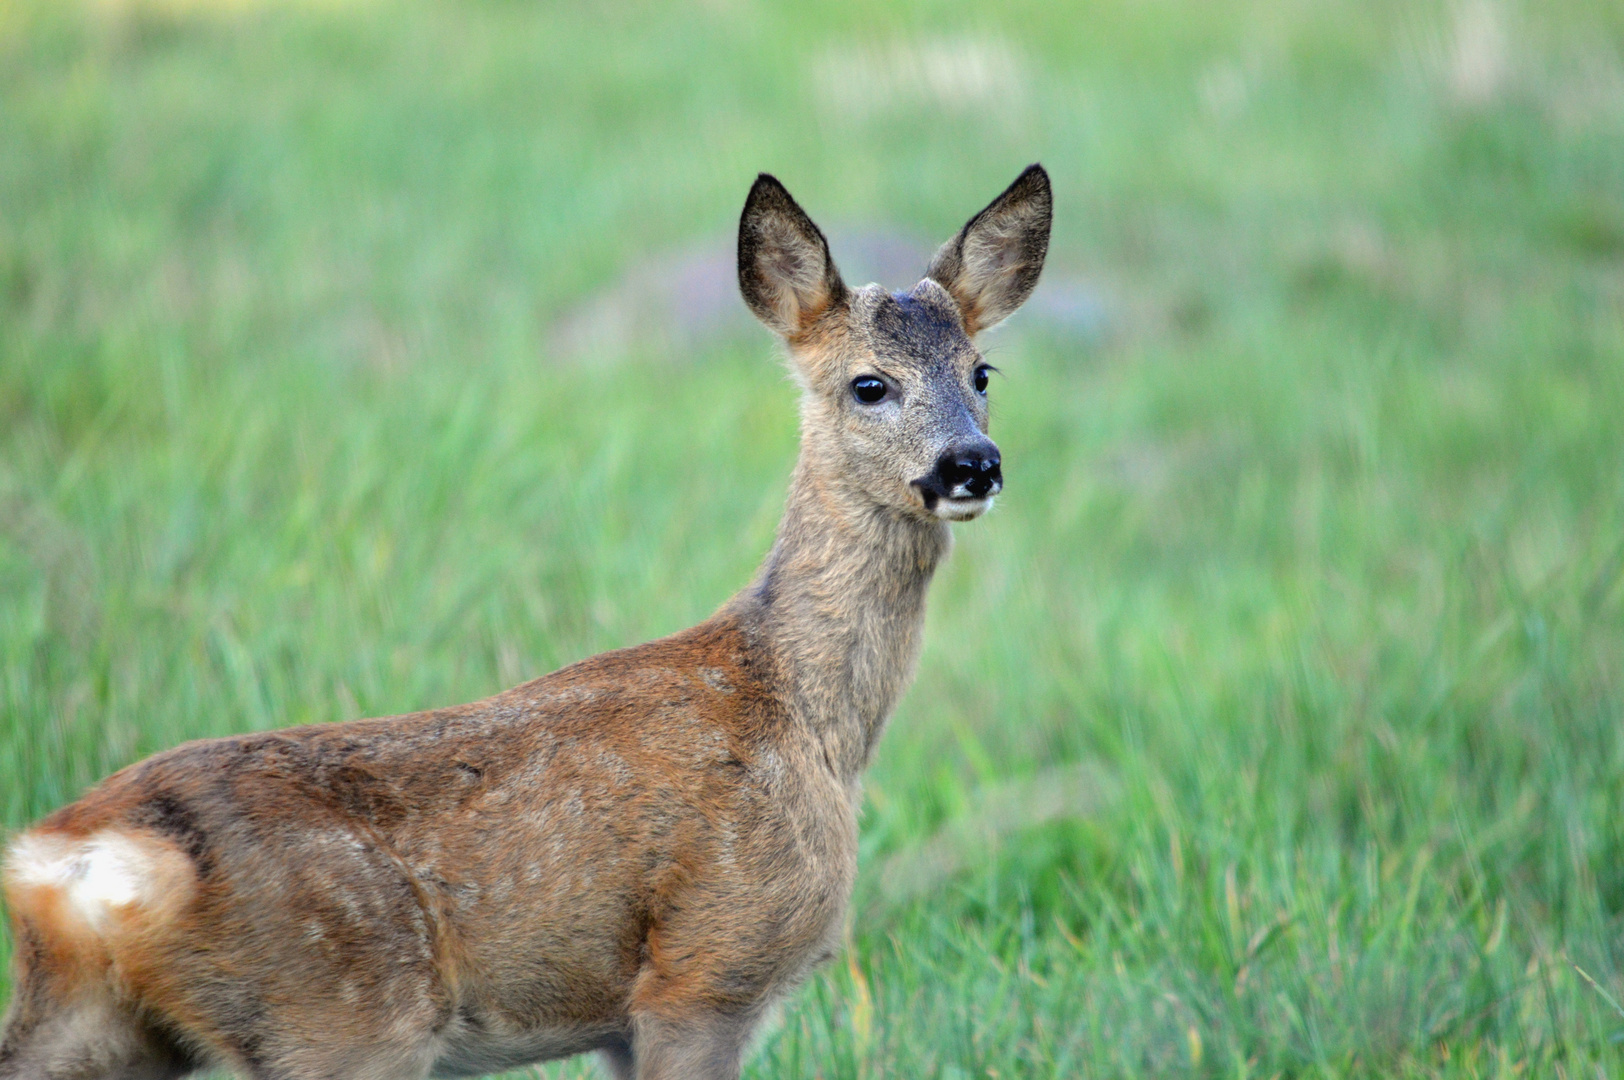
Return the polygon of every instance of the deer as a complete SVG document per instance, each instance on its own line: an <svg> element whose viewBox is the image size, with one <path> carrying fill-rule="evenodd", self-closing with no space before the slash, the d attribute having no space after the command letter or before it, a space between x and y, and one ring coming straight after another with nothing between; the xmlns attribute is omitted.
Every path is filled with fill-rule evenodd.
<svg viewBox="0 0 1624 1080"><path fill-rule="evenodd" d="M801 444L775 540L751 582L699 625L645 644L599 654L470 705L188 742L126 767L10 841L2 885L15 950L12 998L0 1042L0 1080L169 1080L207 1068L257 1080L398 1080L479 1075L590 1052L616 1080L735 1079L762 1018L840 946L854 883L862 774L918 660L928 584L952 546L951 524L983 516L1003 487L1000 452L988 432L988 366L974 341L1032 294L1047 254L1053 203L1048 174L1033 164L935 253L922 280L905 292L843 283L824 235L774 176L759 175L738 224L738 282L747 307L780 338L800 394Z"/></svg>

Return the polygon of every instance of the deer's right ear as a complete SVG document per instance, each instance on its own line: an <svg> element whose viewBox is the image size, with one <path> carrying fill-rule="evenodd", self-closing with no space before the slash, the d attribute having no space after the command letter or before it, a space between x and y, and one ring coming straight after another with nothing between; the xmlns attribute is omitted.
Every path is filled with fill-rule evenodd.
<svg viewBox="0 0 1624 1080"><path fill-rule="evenodd" d="M744 300L759 320L787 339L793 340L833 307L845 302L846 290L830 254L825 237L778 180L766 173L759 175L749 194L741 217L738 238L738 280Z"/></svg>

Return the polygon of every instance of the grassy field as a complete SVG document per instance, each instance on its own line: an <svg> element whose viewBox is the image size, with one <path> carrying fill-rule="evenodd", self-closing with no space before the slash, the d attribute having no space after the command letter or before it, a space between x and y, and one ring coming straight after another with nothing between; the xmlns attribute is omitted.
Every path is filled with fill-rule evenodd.
<svg viewBox="0 0 1624 1080"><path fill-rule="evenodd" d="M1031 320L993 338L995 423L1010 486L993 516L966 528L934 591L924 658L870 773L856 916L845 955L792 1000L750 1064L751 1077L1609 1077L1624 1069L1624 740L1624 6L1581 2L930 3L905 11L852 2L675 5L8 0L0 15L0 827L21 827L120 765L186 738L415 709L477 698L585 655L697 622L745 580L770 541L795 444L793 395L764 332L564 359L550 330L561 314L665 253L730 230L754 172L776 171L819 220L885 221L943 238L1033 159L1056 180L1055 273L1087 284L1104 314L1085 334Z"/></svg>

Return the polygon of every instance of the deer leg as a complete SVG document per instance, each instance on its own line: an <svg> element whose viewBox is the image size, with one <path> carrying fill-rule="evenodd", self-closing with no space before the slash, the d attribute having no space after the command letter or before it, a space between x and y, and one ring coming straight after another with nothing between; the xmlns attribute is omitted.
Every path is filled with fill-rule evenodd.
<svg viewBox="0 0 1624 1080"><path fill-rule="evenodd" d="M94 1000L35 1017L14 1014L0 1046L0 1080L173 1080L194 1070L200 1063L134 1019L103 1003Z"/></svg>
<svg viewBox="0 0 1624 1080"><path fill-rule="evenodd" d="M748 1019L719 1013L700 1013L678 1019L649 1016L634 1017L635 1080L736 1080L740 1073L743 1053L752 1026Z"/></svg>

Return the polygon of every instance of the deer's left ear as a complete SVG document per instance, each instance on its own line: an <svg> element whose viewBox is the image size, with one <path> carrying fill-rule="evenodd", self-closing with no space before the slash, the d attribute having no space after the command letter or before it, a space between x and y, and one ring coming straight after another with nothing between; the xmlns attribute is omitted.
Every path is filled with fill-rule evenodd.
<svg viewBox="0 0 1624 1080"><path fill-rule="evenodd" d="M956 300L970 336L998 323L1016 310L1032 293L1045 261L1052 218L1052 195L1049 177L1041 165L1032 164L986 208L972 218L959 233L940 248L932 260L926 276L940 283Z"/></svg>

